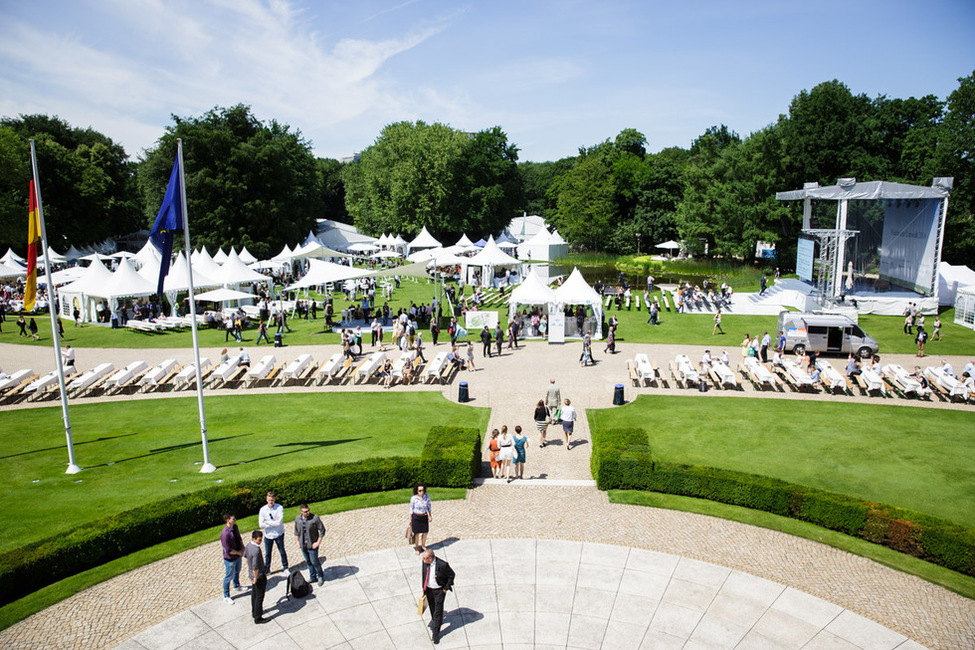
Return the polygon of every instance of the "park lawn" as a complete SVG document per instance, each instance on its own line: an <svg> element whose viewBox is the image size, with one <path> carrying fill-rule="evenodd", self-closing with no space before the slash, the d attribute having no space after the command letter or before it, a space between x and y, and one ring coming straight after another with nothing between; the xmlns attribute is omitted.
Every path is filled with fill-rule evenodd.
<svg viewBox="0 0 975 650"><path fill-rule="evenodd" d="M432 425L456 425L486 429L490 410L453 405L437 393L342 393L218 396L206 397L210 460L219 468L214 474L199 474L202 450L196 398L192 397L73 405L70 410L76 460L85 470L75 475L64 474L67 458L60 406L0 412L0 491L9 503L30 504L44 513L8 518L0 551L16 548L84 523L172 496L195 491L222 481L231 482L281 473L295 469L380 456L419 455Z"/></svg>
<svg viewBox="0 0 975 650"><path fill-rule="evenodd" d="M968 411L921 408L888 404L855 404L786 400L760 400L715 396L677 396L642 395L624 407L587 411L592 429L643 427L648 431L653 460L715 467L773 477L781 480L922 512L975 528L975 518L975 413Z"/></svg>

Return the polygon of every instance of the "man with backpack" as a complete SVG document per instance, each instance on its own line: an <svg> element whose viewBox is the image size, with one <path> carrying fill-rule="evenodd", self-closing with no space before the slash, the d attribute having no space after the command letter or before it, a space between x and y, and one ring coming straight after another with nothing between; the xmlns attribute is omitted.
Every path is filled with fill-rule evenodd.
<svg viewBox="0 0 975 650"><path fill-rule="evenodd" d="M319 553L320 548L326 529L319 516L312 514L307 504L300 504L300 515L295 519L294 530L296 541L303 554L309 569L311 583L317 581L319 586L324 585L324 576Z"/></svg>

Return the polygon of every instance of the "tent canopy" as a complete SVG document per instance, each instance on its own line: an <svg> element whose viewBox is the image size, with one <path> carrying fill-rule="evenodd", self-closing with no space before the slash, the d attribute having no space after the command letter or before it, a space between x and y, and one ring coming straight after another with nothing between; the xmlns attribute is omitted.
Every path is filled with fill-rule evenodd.
<svg viewBox="0 0 975 650"><path fill-rule="evenodd" d="M194 296L197 301L224 302L252 298L257 297L253 294L224 288L217 289L201 293Z"/></svg>
<svg viewBox="0 0 975 650"><path fill-rule="evenodd" d="M411 251L423 248L431 248L440 247L441 243L430 234L424 225L416 238L409 243L408 247Z"/></svg>
<svg viewBox="0 0 975 650"><path fill-rule="evenodd" d="M578 268L574 268L572 272L562 285L554 290L558 302L568 305L591 305L597 313L601 311L602 300L600 295L586 282Z"/></svg>
<svg viewBox="0 0 975 650"><path fill-rule="evenodd" d="M247 267L241 260L236 252L232 251L222 266L218 267L219 269L218 273L211 275L212 278L225 285L267 281L270 279L266 276L261 274Z"/></svg>
<svg viewBox="0 0 975 650"><path fill-rule="evenodd" d="M26 275L26 270L18 266L9 266L1 262L0 263L0 279L14 277L22 276Z"/></svg>
<svg viewBox="0 0 975 650"><path fill-rule="evenodd" d="M510 309L514 310L516 305L536 305L556 303L558 301L555 291L545 284L545 283L538 275L534 267L529 273L522 283L513 289L508 301Z"/></svg>
<svg viewBox="0 0 975 650"><path fill-rule="evenodd" d="M855 182L855 179L840 179L840 184L820 188L815 182L803 189L776 193L776 199L781 201L802 200L807 198L838 201L847 200L906 199L942 199L949 196L949 189L940 185L929 187L884 181Z"/></svg>
<svg viewBox="0 0 975 650"><path fill-rule="evenodd" d="M370 275L370 272L352 267L315 259L309 259L309 269L305 276L287 288L290 289L298 289L314 287Z"/></svg>
<svg viewBox="0 0 975 650"><path fill-rule="evenodd" d="M95 260L89 266L85 268L82 276L77 280L61 288L62 293L69 293L93 295L103 295L99 293L108 283L111 279L113 274L103 265L101 261Z"/></svg>
<svg viewBox="0 0 975 650"><path fill-rule="evenodd" d="M292 259L299 258L318 259L333 258L350 258L350 254L340 252L321 244L316 241L297 248L290 255Z"/></svg>
<svg viewBox="0 0 975 650"><path fill-rule="evenodd" d="M468 264L476 266L513 266L521 264L519 260L509 255L500 249L492 235L481 251L468 261Z"/></svg>
<svg viewBox="0 0 975 650"><path fill-rule="evenodd" d="M256 257L247 250L245 245L239 254L241 261L248 265L254 263L258 261Z"/></svg>

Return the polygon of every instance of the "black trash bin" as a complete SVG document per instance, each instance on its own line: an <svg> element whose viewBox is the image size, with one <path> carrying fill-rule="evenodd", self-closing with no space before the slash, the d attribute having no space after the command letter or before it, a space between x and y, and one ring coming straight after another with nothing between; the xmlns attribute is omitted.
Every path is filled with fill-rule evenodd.
<svg viewBox="0 0 975 650"><path fill-rule="evenodd" d="M613 403L615 405L624 405L624 384L616 384L615 387Z"/></svg>
<svg viewBox="0 0 975 650"><path fill-rule="evenodd" d="M283 347L283 333L279 332L274 334L274 347L278 348Z"/></svg>
<svg viewBox="0 0 975 650"><path fill-rule="evenodd" d="M458 402L464 403L469 401L469 395L468 382L464 381L459 383L459 389Z"/></svg>

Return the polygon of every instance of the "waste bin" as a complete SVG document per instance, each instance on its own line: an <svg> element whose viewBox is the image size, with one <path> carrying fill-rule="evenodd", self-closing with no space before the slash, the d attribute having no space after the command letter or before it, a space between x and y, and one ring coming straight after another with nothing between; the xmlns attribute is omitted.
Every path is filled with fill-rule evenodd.
<svg viewBox="0 0 975 650"><path fill-rule="evenodd" d="M274 336L274 347L278 348L283 347L283 333L277 332Z"/></svg>
<svg viewBox="0 0 975 650"><path fill-rule="evenodd" d="M624 405L624 384L616 384L615 387L613 403L615 405Z"/></svg>
<svg viewBox="0 0 975 650"><path fill-rule="evenodd" d="M458 402L464 403L469 401L469 397L468 382L464 381L459 383L459 389Z"/></svg>

